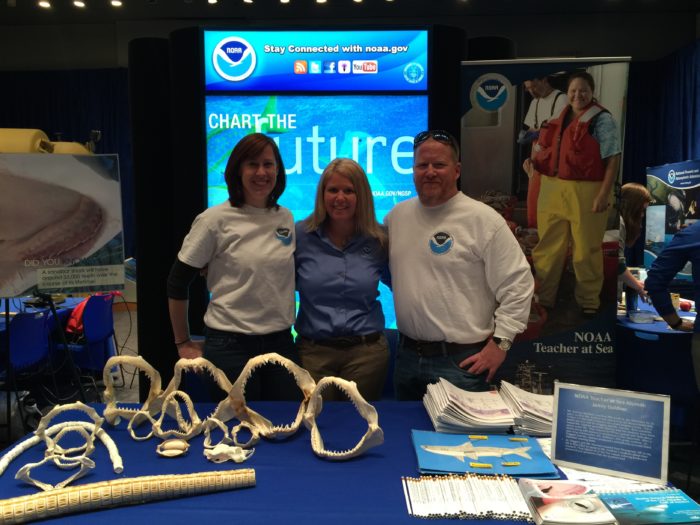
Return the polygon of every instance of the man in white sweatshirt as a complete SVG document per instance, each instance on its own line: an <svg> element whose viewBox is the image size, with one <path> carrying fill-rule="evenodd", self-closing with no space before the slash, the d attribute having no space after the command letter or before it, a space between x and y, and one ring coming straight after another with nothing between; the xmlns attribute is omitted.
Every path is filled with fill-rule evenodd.
<svg viewBox="0 0 700 525"><path fill-rule="evenodd" d="M390 243L389 257L398 327L400 334L394 380L396 398L402 400L421 400L428 385L442 377L461 388L473 391L488 390L490 381L504 360L515 336L526 328L533 293L534 283L530 268L518 243L502 217L490 207L466 196L457 189L457 181L460 175L459 148L457 141L448 132L434 130L419 133L414 140L414 183L419 197L397 204L386 217Z"/></svg>

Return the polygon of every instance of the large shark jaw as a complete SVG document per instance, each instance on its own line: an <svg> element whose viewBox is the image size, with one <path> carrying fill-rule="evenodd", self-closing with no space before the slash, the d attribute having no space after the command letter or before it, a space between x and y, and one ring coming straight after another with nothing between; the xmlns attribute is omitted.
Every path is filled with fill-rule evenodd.
<svg viewBox="0 0 700 525"><path fill-rule="evenodd" d="M308 400L316 385L310 374L290 360L276 353L268 353L251 358L245 366L240 375L231 388L228 398L223 400L213 414L218 415L220 406L225 411L223 404L233 408L236 417L242 422L247 422L254 426L262 437L270 439L277 438L283 438L293 435L299 429ZM245 394L245 388L249 379L258 368L272 364L277 364L286 369L294 378L303 395L296 417L292 423L276 426L272 422L250 408L246 405Z"/></svg>
<svg viewBox="0 0 700 525"><path fill-rule="evenodd" d="M307 409L304 415L304 423L311 433L311 443L313 452L320 457L331 460L346 460L361 455L367 450L383 443L383 431L378 425L378 415L375 408L364 399L359 392L355 383L336 377L324 377L318 383L310 398ZM368 429L361 439L353 448L343 451L336 451L326 450L315 419L322 412L322 392L328 385L334 385L348 396L358 412L368 423Z"/></svg>
<svg viewBox="0 0 700 525"><path fill-rule="evenodd" d="M141 357L129 356L112 357L105 366L104 377L106 387L105 398L108 403L104 413L108 423L117 424L121 416L129 420L128 429L134 440L145 440L154 435L163 438L174 436L180 439L188 439L204 431L205 437L205 448L209 449L221 444L233 444L245 449L257 443L260 437L269 439L284 438L295 434L303 422L311 433L311 443L314 453L320 457L332 460L343 460L359 456L367 450L383 443L383 430L379 427L376 409L361 396L354 382L335 377L325 377L317 385L308 372L290 360L273 352L250 359L233 385L221 370L204 358L181 359L176 363L174 375L166 390L161 392L161 381L159 373ZM258 368L268 365L279 365L286 369L294 378L303 395L296 417L291 423L278 426L246 405L245 388L249 379ZM316 420L322 409L322 391L331 384L346 394L360 415L367 421L368 427L366 432L354 448L342 451L326 451ZM111 368L122 364L134 366L148 375L151 386L147 400L140 410L116 406ZM178 390L183 372L191 370L200 373L207 372L227 395L204 421L200 420L188 395ZM177 430L164 431L162 427L166 414L176 419L178 425ZM146 436L137 436L134 429L145 420L152 425ZM237 434L245 428L252 435L247 443L238 443ZM211 431L222 431L222 437L218 444L212 444ZM241 422L229 432L225 423L234 418ZM183 416L180 403L184 404L189 414L189 420Z"/></svg>
<svg viewBox="0 0 700 525"><path fill-rule="evenodd" d="M140 356L117 355L109 358L105 365L103 372L103 380L105 387L104 395L106 407L103 413L104 417L109 424L114 425L118 425L122 417L130 421L141 411L149 411L152 403L154 406L154 413L156 413L160 406L157 400L162 393L161 386L161 377L158 371ZM140 371L146 375L149 381L150 386L147 398L140 409L125 407L121 407L117 405L112 373L113 368L124 365L131 366Z"/></svg>

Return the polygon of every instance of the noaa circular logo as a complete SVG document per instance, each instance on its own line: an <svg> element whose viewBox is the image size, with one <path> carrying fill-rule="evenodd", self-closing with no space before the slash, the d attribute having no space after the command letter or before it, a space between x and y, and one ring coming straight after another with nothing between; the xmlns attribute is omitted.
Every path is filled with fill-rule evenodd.
<svg viewBox="0 0 700 525"><path fill-rule="evenodd" d="M251 75L256 65L256 55L252 46L245 40L239 37L229 37L221 41L216 45L212 55L213 66L218 74L223 78L233 82L237 82L245 79Z"/></svg>
<svg viewBox="0 0 700 525"><path fill-rule="evenodd" d="M282 242L283 245L290 245L292 240L292 236L290 228L277 228L275 232L275 237Z"/></svg>
<svg viewBox="0 0 700 525"><path fill-rule="evenodd" d="M671 170L669 170L667 178L668 178L669 183L673 184L674 183L676 178L675 172L672 168Z"/></svg>
<svg viewBox="0 0 700 525"><path fill-rule="evenodd" d="M509 97L510 83L507 78L497 74L486 74L478 78L472 85L470 95L472 106L477 106L486 111L490 112L497 111L505 104Z"/></svg>
<svg viewBox="0 0 700 525"><path fill-rule="evenodd" d="M452 248L454 241L452 237L449 233L445 232L438 232L433 234L429 241L429 245L430 249L434 254L441 255L447 252Z"/></svg>
<svg viewBox="0 0 700 525"><path fill-rule="evenodd" d="M403 71L403 75L406 81L412 84L416 84L422 81L425 75L425 71L423 66L419 63L411 62L404 67Z"/></svg>

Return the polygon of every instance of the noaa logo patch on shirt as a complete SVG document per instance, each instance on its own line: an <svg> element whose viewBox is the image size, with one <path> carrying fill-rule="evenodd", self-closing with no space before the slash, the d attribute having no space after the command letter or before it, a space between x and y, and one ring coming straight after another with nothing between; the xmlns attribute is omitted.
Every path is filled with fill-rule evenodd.
<svg viewBox="0 0 700 525"><path fill-rule="evenodd" d="M438 232L433 234L429 241L429 245L430 249L434 254L441 255L447 252L452 248L454 241L453 237L449 233L445 232Z"/></svg>
<svg viewBox="0 0 700 525"><path fill-rule="evenodd" d="M282 242L282 244L286 246L291 244L292 238L291 230L288 228L277 228L275 231L275 237Z"/></svg>

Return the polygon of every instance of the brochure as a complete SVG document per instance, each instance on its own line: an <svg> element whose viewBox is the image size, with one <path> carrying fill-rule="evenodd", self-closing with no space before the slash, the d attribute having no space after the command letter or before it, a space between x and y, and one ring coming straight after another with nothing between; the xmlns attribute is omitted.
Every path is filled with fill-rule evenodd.
<svg viewBox="0 0 700 525"><path fill-rule="evenodd" d="M621 525L683 524L700 523L700 505L679 489L671 488L666 488L661 490L649 491L640 491L624 493L600 493L600 497L608 507Z"/></svg>
<svg viewBox="0 0 700 525"><path fill-rule="evenodd" d="M616 525L617 521L613 515L603 503L600 497L591 491L590 487L581 482L564 480L547 480L519 479L519 487L537 525L561 525L576 524L599 525Z"/></svg>
<svg viewBox="0 0 700 525"><path fill-rule="evenodd" d="M507 475L518 477L558 478L559 474L556 468L543 452L536 438L521 436L486 434L446 434L428 431L412 430L412 439L417 456L419 472L427 474L472 473L491 475Z"/></svg>
<svg viewBox="0 0 700 525"><path fill-rule="evenodd" d="M514 424L513 414L497 391L475 392L468 392L453 385L441 377L438 382L428 386L423 401L425 407L436 431L459 433L475 431L496 433L508 431Z"/></svg>
<svg viewBox="0 0 700 525"><path fill-rule="evenodd" d="M553 395L533 394L502 380L500 391L470 392L460 389L441 377L438 382L428 385L423 402L436 431L443 432L461 433L474 431L495 433L506 432L512 427L515 433L537 436L550 436L552 427Z"/></svg>

